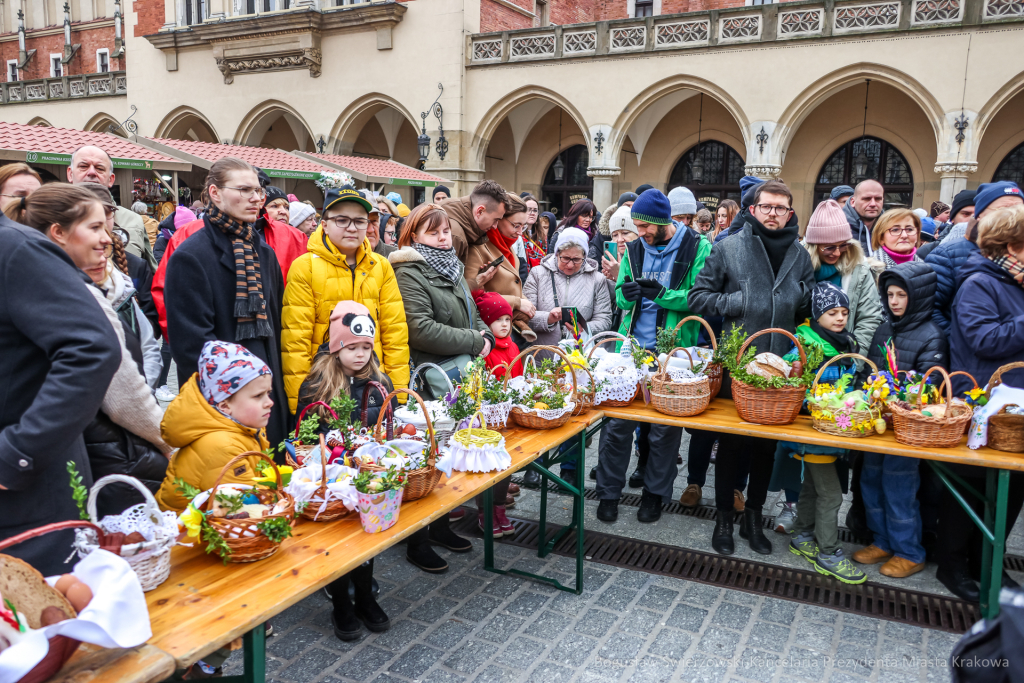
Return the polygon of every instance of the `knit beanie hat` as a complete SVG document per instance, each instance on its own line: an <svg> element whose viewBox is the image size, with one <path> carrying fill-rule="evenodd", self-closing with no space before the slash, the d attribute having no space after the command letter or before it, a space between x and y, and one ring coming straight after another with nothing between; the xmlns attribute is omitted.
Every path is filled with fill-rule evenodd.
<svg viewBox="0 0 1024 683"><path fill-rule="evenodd" d="M288 193L287 196L289 202L298 202L298 199L296 195L292 193Z"/></svg>
<svg viewBox="0 0 1024 683"><path fill-rule="evenodd" d="M932 218L936 218L937 216L950 209L950 206L940 201L936 201L931 204L929 216Z"/></svg>
<svg viewBox="0 0 1024 683"><path fill-rule="evenodd" d="M823 314L832 309L841 307L849 309L849 299L846 293L829 280L823 280L816 285L812 292L811 302L812 306L812 316L814 320L818 320Z"/></svg>
<svg viewBox="0 0 1024 683"><path fill-rule="evenodd" d="M838 185L831 190L830 194L830 198L837 201L841 198L847 196L851 196L855 194L855 190L851 186L845 185Z"/></svg>
<svg viewBox="0 0 1024 683"><path fill-rule="evenodd" d="M315 214L315 209L307 204L300 202L291 202L289 206L289 224L293 227L298 227L304 221Z"/></svg>
<svg viewBox="0 0 1024 683"><path fill-rule="evenodd" d="M808 244L838 244L852 240L852 234L849 224L841 207L835 199L827 199L818 204L811 216L806 229L804 241Z"/></svg>
<svg viewBox="0 0 1024 683"><path fill-rule="evenodd" d="M936 225L935 219L929 216L921 217L921 228L922 232L931 235L935 235Z"/></svg>
<svg viewBox="0 0 1024 683"><path fill-rule="evenodd" d="M376 326L368 308L357 302L350 300L338 302L330 316L329 339L329 350L332 354L336 353L345 346L361 342L374 343Z"/></svg>
<svg viewBox="0 0 1024 683"><path fill-rule="evenodd" d="M403 203L399 203L396 208L397 208L397 212L399 217L403 218L409 215L411 211L408 206Z"/></svg>
<svg viewBox="0 0 1024 683"><path fill-rule="evenodd" d="M631 218L631 207L627 206L620 206L612 215L609 220L609 232L611 236L617 231L627 231L632 233L638 235L637 229Z"/></svg>
<svg viewBox="0 0 1024 683"><path fill-rule="evenodd" d="M513 312L511 307L504 297L497 293L493 292L487 292L483 290L474 290L473 296L481 318L485 324L490 325L501 317L507 315L511 317Z"/></svg>
<svg viewBox="0 0 1024 683"><path fill-rule="evenodd" d="M974 205L975 206L974 215L977 217L993 202L997 199L1004 196L1015 196L1024 202L1024 197L1021 190L1016 183L1009 181L980 184L976 193Z"/></svg>
<svg viewBox="0 0 1024 683"><path fill-rule="evenodd" d="M975 205L976 191L965 189L960 192L954 197L950 211L950 220L952 221L957 214L966 207Z"/></svg>
<svg viewBox="0 0 1024 683"><path fill-rule="evenodd" d="M631 218L655 225L667 225L671 223L672 212L669 200L661 191L652 188L642 193L631 207Z"/></svg>
<svg viewBox="0 0 1024 683"><path fill-rule="evenodd" d="M431 195L432 199L440 192L444 192L448 197L452 196L451 190L447 187L443 185L438 185L434 187Z"/></svg>
<svg viewBox="0 0 1024 683"><path fill-rule="evenodd" d="M238 344L222 341L207 341L202 349L198 365L198 383L201 393L210 405L214 406L229 398L251 381L261 376L273 374L266 363Z"/></svg>
<svg viewBox="0 0 1024 683"><path fill-rule="evenodd" d="M286 193L280 188L269 184L265 189L266 195L264 206L266 206L270 203L279 199L289 201Z"/></svg>
<svg viewBox="0 0 1024 683"><path fill-rule="evenodd" d="M581 229L574 227L570 227L562 230L557 237L554 253L557 254L562 249L567 246L575 246L581 248L585 258L588 252L589 242L586 234Z"/></svg>
<svg viewBox="0 0 1024 683"><path fill-rule="evenodd" d="M196 215L188 208L181 206L177 206L175 210L174 219L173 218L175 230L180 228L190 222L197 220Z"/></svg>
<svg viewBox="0 0 1024 683"><path fill-rule="evenodd" d="M697 210L695 197L691 191L684 187L676 187L669 191L668 198L670 202L672 216L695 214Z"/></svg>
<svg viewBox="0 0 1024 683"><path fill-rule="evenodd" d="M629 192L628 191L621 194L617 202L617 207L621 207L628 201L635 201L638 197L637 193Z"/></svg>
<svg viewBox="0 0 1024 683"><path fill-rule="evenodd" d="M400 194L394 191L387 194L386 198L396 205L396 206L402 203L402 198Z"/></svg>
<svg viewBox="0 0 1024 683"><path fill-rule="evenodd" d="M741 210L748 208L753 201L754 194L757 187L767 181L753 176L745 176L740 179L739 184L741 191Z"/></svg>
<svg viewBox="0 0 1024 683"><path fill-rule="evenodd" d="M653 189L653 186L645 183L637 187L634 192L638 197L642 194L649 189Z"/></svg>

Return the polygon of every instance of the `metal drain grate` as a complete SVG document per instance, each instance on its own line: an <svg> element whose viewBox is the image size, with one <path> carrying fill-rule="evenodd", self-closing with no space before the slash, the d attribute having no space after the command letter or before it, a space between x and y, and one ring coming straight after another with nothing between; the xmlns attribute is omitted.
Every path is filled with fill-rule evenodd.
<svg viewBox="0 0 1024 683"><path fill-rule="evenodd" d="M595 562L819 606L857 614L957 633L966 632L980 617L978 606L961 600L871 583L850 586L812 571L800 570L655 543L640 541L587 530L584 541L585 558ZM511 519L517 534L501 539L500 543L533 549L538 547L539 526L535 521ZM475 515L468 510L464 519L453 525L453 529L467 534L478 533ZM553 549L557 555L574 557L575 535L569 535ZM549 523L549 531L552 535L562 528Z"/></svg>

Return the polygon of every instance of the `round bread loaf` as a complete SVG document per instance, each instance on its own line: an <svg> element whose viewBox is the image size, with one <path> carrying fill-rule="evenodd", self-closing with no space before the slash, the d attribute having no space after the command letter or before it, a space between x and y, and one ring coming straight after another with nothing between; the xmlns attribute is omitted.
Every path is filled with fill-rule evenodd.
<svg viewBox="0 0 1024 683"><path fill-rule="evenodd" d="M0 594L5 600L9 600L24 617L29 626L34 629L41 628L43 611L48 607L55 607L61 610L70 618L74 618L78 615L68 600L58 591L47 584L42 574L25 562L11 556L0 554Z"/></svg>

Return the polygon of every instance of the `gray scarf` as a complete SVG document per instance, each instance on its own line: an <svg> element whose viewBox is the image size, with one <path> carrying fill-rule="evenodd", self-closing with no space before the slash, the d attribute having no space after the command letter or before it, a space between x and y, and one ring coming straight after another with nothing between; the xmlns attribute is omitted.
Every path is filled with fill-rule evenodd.
<svg viewBox="0 0 1024 683"><path fill-rule="evenodd" d="M459 260L453 248L445 249L440 249L414 242L410 245L424 258L426 262L440 274L454 284L458 284L463 272L463 264Z"/></svg>

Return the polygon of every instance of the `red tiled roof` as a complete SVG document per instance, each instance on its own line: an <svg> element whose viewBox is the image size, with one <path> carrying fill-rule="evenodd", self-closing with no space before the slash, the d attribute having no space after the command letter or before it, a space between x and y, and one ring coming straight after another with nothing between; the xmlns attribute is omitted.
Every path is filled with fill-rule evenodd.
<svg viewBox="0 0 1024 683"><path fill-rule="evenodd" d="M226 156L236 156L262 169L272 169L316 174L329 169L323 166L280 150L257 147L185 140L150 138L155 142L205 160L211 162Z"/></svg>
<svg viewBox="0 0 1024 683"><path fill-rule="evenodd" d="M104 150L111 158L151 161L158 165L162 163L181 163L180 161L117 136L99 132L12 123L0 122L0 150L13 150L48 154L69 155L82 145L94 145ZM39 163L59 163L59 160L50 161L45 159L39 159Z"/></svg>
<svg viewBox="0 0 1024 683"><path fill-rule="evenodd" d="M375 177L422 181L427 184L433 184L447 182L444 178L439 177L394 161L362 157L324 154L309 154L323 160L366 175Z"/></svg>

